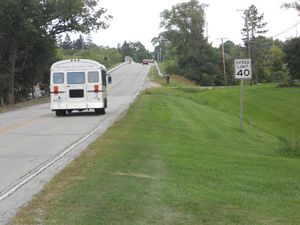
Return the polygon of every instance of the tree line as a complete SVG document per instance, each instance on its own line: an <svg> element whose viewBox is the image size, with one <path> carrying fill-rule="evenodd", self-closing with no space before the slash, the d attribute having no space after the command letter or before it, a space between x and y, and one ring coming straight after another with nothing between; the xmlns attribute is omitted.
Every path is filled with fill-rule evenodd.
<svg viewBox="0 0 300 225"><path fill-rule="evenodd" d="M234 77L234 59L239 58L252 58L253 82L270 82L279 81L284 85L291 85L293 80L300 79L299 65L300 53L300 38L294 38L284 42L263 36L267 33L267 24L264 20L264 14L259 12L255 5L252 5L243 12L244 27L241 31L244 46L234 44L232 41L228 40L218 48L213 47L204 34L205 20L205 9L208 5L199 3L197 0L191 0L188 2L180 3L169 9L164 10L161 14L161 22L160 27L165 30L151 40L155 47L154 54L156 60L162 61L166 72L170 74L179 74L202 85L233 85L237 83ZM283 4L284 7L290 8L294 8L299 11L299 4L296 2ZM225 64L223 66L222 59L224 57Z"/></svg>
<svg viewBox="0 0 300 225"><path fill-rule="evenodd" d="M123 58L123 59L127 56L131 57L133 60L133 61L141 63L143 60L144 59L151 59L153 58L153 54L147 50L143 44L140 41L136 42L130 42L124 41L124 42L121 46L119 43L118 48L118 49L120 52Z"/></svg>
<svg viewBox="0 0 300 225"><path fill-rule="evenodd" d="M33 97L33 87L38 83L43 83L45 88L49 88L49 71L51 64L58 60L74 58L86 58L96 60L103 64L108 68L122 61L125 56L131 56L135 61L139 62L144 58L151 58L151 55L140 42L135 43L131 42L126 42L116 48L112 48L95 45L89 35L91 31L108 28L112 16L107 14L107 10L99 6L97 0L0 0L0 104L12 104L25 99L31 92ZM72 40L69 34L71 32L80 34L77 39Z"/></svg>
<svg viewBox="0 0 300 225"><path fill-rule="evenodd" d="M5 103L12 104L25 98L28 93L38 81L49 87L49 69L52 63L58 60L70 58L87 58L96 60L109 67L123 60L127 55L137 62L154 57L158 61L163 61L165 69L169 74L179 74L202 85L213 85L236 84L233 75L233 63L235 58L245 58L250 54L253 62L254 82L264 82L281 81L285 85L290 85L292 80L299 78L300 39L296 38L283 42L264 36L267 24L263 20L263 14L258 13L257 8L253 5L244 10L244 27L242 31L244 46L237 45L228 39L220 48L214 48L204 35L205 17L205 9L208 5L200 4L198 0L193 0L175 5L170 10L166 9L161 14L161 27L165 30L152 40L155 49L153 53L149 52L141 42L134 42L126 41L115 48L104 47L93 44L89 34L92 30L105 29L109 27L109 22L112 18L105 9L100 7L97 0L0 0L0 104L4 101ZM221 50L224 49L224 54L227 77L225 81L224 76ZM299 3L284 3L284 7L293 8L299 11ZM70 31L79 33L79 37L72 41L69 35ZM60 35L64 34L64 38Z"/></svg>
<svg viewBox="0 0 300 225"><path fill-rule="evenodd" d="M62 33L75 31L89 34L91 30L106 29L109 21L112 17L106 13L106 9L99 7L97 0L4 0L0 0L0 96L6 102L11 104L23 97L27 88L44 79L48 76L49 66L56 60L55 55L55 51L57 47L56 37Z"/></svg>

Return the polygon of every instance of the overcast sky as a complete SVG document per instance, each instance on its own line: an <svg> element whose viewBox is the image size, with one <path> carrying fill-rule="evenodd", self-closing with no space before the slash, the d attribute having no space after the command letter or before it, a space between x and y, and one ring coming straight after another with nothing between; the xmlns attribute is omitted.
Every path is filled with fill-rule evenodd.
<svg viewBox="0 0 300 225"><path fill-rule="evenodd" d="M295 9L285 9L280 6L285 2L290 2L293 0L207 0L203 1L199 0L200 3L204 3L209 5L206 9L206 21L208 24L208 32L209 42L213 43L213 46L217 46L221 43L220 38L228 38L237 44L241 43L241 30L243 26L243 21L242 19L243 13L236 10L244 10L253 4L257 7L259 14L264 13L264 21L268 23L266 27L269 31L266 36L271 37L275 37L282 40L300 35L300 23L297 30L296 24L300 22L300 17ZM151 39L157 36L162 31L159 27L160 21L160 13L166 9L171 9L172 6L183 2L188 2L188 0L128 0L124 1L120 0L99 0L99 5L107 9L109 14L115 18L110 22L110 27L106 30L101 30L92 35L93 41L98 45L113 47L117 47L118 43L123 44L124 40L135 42L140 41L148 50L152 51L153 47L151 43ZM292 27L288 32L283 32Z"/></svg>

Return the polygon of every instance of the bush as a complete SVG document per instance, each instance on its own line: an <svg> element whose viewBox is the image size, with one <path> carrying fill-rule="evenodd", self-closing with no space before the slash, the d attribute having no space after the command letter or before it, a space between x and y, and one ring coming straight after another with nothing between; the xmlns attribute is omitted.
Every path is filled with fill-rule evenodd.
<svg viewBox="0 0 300 225"><path fill-rule="evenodd" d="M173 74L178 74L179 70L180 71L179 67L177 63L177 58L175 57L171 58L167 59L169 60L164 61L163 66L163 70L166 72L164 73Z"/></svg>
<svg viewBox="0 0 300 225"><path fill-rule="evenodd" d="M290 136L292 137L280 137L281 145L279 149L280 154L286 156L296 158L300 158L300 138L298 137Z"/></svg>
<svg viewBox="0 0 300 225"><path fill-rule="evenodd" d="M277 71L273 73L273 78L275 82L281 82L282 80L287 78L287 73L284 71L280 71L282 70L278 71Z"/></svg>
<svg viewBox="0 0 300 225"><path fill-rule="evenodd" d="M278 87L290 87L294 86L295 83L293 79L291 79L291 78L288 74L284 73L281 73L281 79L278 85Z"/></svg>

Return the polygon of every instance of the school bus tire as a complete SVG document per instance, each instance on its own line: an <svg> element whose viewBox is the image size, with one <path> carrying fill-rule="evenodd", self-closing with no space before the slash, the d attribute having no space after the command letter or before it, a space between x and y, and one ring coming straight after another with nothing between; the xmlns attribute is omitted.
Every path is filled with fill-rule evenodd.
<svg viewBox="0 0 300 225"><path fill-rule="evenodd" d="M55 111L56 116L65 116L66 114L66 110L59 110Z"/></svg>
<svg viewBox="0 0 300 225"><path fill-rule="evenodd" d="M96 108L94 109L95 111L96 116L97 115L101 115L105 114L105 108Z"/></svg>
<svg viewBox="0 0 300 225"><path fill-rule="evenodd" d="M105 98L104 101L104 108L107 108L107 98Z"/></svg>

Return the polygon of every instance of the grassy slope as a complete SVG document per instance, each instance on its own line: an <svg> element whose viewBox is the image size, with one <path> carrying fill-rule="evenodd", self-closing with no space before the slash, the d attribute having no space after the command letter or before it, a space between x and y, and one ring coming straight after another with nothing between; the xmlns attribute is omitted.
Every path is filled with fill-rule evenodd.
<svg viewBox="0 0 300 225"><path fill-rule="evenodd" d="M299 119L284 108L290 105L288 98L291 90L283 91L279 90L282 100L288 104L276 108L278 114L283 116L269 124L267 115L252 116L250 111L245 112L250 123L246 123L244 132L238 129L239 119L236 113L237 105L235 88L201 92L190 89L171 89L162 88L146 91L136 102L125 117L114 125L105 135L89 146L88 150L61 173L23 210L13 224L164 224L297 224L300 219L300 169L299 160L280 157L277 152L278 142L276 136L285 134L285 130L299 132L299 124L290 125L281 118ZM264 92L264 87L254 87L258 91L248 90L244 91L251 101L253 92L265 100L265 106L272 105L273 98L264 97L265 93L271 97L278 90L268 86ZM261 104L259 114L270 114L271 110L265 110ZM299 110L299 105L292 105L292 110ZM300 89L295 89L298 97Z"/></svg>
<svg viewBox="0 0 300 225"><path fill-rule="evenodd" d="M274 85L257 85L255 86L246 86L244 92L245 100L244 98L245 106L245 118L247 122L273 135L279 136L298 135L300 134L300 102L299 87L289 88L278 88ZM207 91L194 96L196 101L230 113L231 114L239 115L239 87L231 87L233 88L220 89L212 91Z"/></svg>

